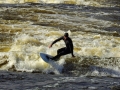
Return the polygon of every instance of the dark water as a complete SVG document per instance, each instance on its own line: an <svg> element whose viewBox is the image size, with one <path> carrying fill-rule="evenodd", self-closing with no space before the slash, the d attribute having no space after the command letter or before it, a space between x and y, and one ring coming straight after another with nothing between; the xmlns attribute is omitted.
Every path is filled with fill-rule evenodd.
<svg viewBox="0 0 120 90"><path fill-rule="evenodd" d="M85 77L79 76L81 77L76 77L62 74L62 75L43 74L37 73L18 72L11 72L1 71L0 74L0 90L64 90L62 89L67 90L119 90L120 88L120 78L118 77L114 78L110 77L103 76L105 77L90 77L92 76Z"/></svg>

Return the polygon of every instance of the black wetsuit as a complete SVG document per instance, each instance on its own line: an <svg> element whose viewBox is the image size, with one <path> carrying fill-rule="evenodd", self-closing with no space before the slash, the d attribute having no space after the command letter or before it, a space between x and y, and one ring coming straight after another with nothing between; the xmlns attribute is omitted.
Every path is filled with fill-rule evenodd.
<svg viewBox="0 0 120 90"><path fill-rule="evenodd" d="M72 40L68 37L65 39L64 40L64 36L63 36L59 38L54 41L53 41L52 45L61 40L63 40L65 43L66 45L67 46L57 50L57 55L52 58L54 60L58 58L63 55L70 54L70 52L73 57L73 44Z"/></svg>

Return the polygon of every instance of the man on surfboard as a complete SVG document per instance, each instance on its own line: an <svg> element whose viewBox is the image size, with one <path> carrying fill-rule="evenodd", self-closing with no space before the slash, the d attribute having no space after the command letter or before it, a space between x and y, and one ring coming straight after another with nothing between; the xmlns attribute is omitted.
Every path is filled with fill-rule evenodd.
<svg viewBox="0 0 120 90"><path fill-rule="evenodd" d="M63 40L65 43L66 47L64 47L60 49L57 50L57 55L49 59L55 60L59 58L61 58L59 57L67 54L70 54L71 52L72 57L75 57L73 53L73 43L71 39L72 38L70 38L68 33L65 33L64 36L61 37L52 42L52 44L48 47L51 48L52 46L52 45L61 40Z"/></svg>

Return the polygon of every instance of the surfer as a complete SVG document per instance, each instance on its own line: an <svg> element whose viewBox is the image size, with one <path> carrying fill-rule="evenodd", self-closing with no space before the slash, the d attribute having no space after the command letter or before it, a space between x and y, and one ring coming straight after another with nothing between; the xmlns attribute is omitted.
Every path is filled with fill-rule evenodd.
<svg viewBox="0 0 120 90"><path fill-rule="evenodd" d="M52 43L49 47L50 49L53 45L54 44L59 41L62 40L65 42L66 47L61 48L57 50L57 55L49 59L55 60L59 58L64 55L69 54L71 53L72 57L75 57L73 53L73 50L74 46L73 48L73 43L71 39L72 38L70 38L68 33L65 33L64 36L62 36L54 41Z"/></svg>

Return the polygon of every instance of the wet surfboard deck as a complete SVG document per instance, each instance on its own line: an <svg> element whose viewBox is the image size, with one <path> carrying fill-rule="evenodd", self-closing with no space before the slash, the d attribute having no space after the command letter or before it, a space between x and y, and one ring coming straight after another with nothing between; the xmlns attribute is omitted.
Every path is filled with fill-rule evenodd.
<svg viewBox="0 0 120 90"><path fill-rule="evenodd" d="M52 59L49 59L49 57L53 57L49 55L44 53L40 53L41 58L47 63L50 63L48 62Z"/></svg>
<svg viewBox="0 0 120 90"><path fill-rule="evenodd" d="M40 53L40 55L43 60L44 61L49 64L60 73L62 72L62 68L64 67L62 67L55 61L48 58L50 57L54 57L52 56L44 53Z"/></svg>

